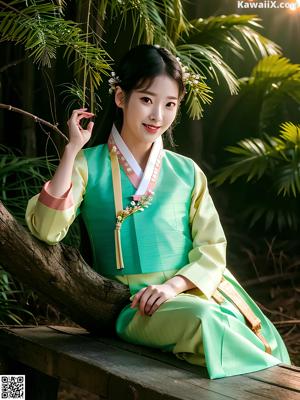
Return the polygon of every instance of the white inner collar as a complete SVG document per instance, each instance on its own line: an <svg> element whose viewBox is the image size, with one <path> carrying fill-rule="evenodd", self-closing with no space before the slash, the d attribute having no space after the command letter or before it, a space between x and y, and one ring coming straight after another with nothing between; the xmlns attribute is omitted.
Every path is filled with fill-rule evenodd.
<svg viewBox="0 0 300 400"><path fill-rule="evenodd" d="M131 168L140 179L143 175L143 171L136 160L119 133L115 125L113 125L112 130L112 132L113 138L117 146L123 155L127 162Z"/></svg>
<svg viewBox="0 0 300 400"><path fill-rule="evenodd" d="M147 163L145 170L143 171L136 160L119 133L114 124L112 130L112 135L115 143L126 160L126 161L130 167L141 180L135 195L143 195L147 189L154 170L157 159L162 148L162 140L161 136L156 139L153 144L151 150Z"/></svg>

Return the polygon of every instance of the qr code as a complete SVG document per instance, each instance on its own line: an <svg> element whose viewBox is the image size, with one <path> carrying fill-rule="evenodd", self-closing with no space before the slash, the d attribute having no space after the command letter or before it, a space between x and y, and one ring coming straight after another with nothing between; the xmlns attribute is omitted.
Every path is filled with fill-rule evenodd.
<svg viewBox="0 0 300 400"><path fill-rule="evenodd" d="M25 375L0 375L0 399L10 400L14 400L16 399L21 400L25 400Z"/></svg>

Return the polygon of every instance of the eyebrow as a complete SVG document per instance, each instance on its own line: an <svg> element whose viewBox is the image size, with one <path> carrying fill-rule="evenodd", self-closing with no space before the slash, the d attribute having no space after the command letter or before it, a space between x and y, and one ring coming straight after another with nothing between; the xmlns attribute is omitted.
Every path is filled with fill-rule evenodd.
<svg viewBox="0 0 300 400"><path fill-rule="evenodd" d="M157 95L153 92L152 92L145 90L137 90L138 92L147 94L152 96L156 96ZM170 96L165 97L168 99L178 100L178 97Z"/></svg>

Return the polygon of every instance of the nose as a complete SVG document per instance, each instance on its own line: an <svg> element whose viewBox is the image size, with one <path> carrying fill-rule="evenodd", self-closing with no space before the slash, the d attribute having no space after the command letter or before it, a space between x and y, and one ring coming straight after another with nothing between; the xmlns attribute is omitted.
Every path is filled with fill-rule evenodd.
<svg viewBox="0 0 300 400"><path fill-rule="evenodd" d="M163 112L162 107L158 106L154 107L153 108L151 111L150 120L152 121L161 122L163 117Z"/></svg>

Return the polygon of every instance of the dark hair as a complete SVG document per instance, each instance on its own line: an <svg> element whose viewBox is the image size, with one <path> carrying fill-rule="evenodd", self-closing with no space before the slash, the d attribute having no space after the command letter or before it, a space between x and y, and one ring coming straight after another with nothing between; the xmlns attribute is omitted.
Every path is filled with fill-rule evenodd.
<svg viewBox="0 0 300 400"><path fill-rule="evenodd" d="M178 84L179 94L180 99L184 96L185 92L181 67L175 56L168 50L158 46L143 44L133 48L124 55L115 69L116 76L120 79L120 83L118 84L125 93L125 100L127 102L133 90L138 89L146 85L150 86L153 79L157 76L164 74L175 80ZM103 115L102 121L99 125L99 134L93 135L98 137L93 141L93 145L97 143L106 143L111 130L112 124L116 123L118 129L121 129L123 121L123 111L116 106L114 99L114 93L110 95L109 104L105 108ZM174 146L171 126L166 133L170 144Z"/></svg>

